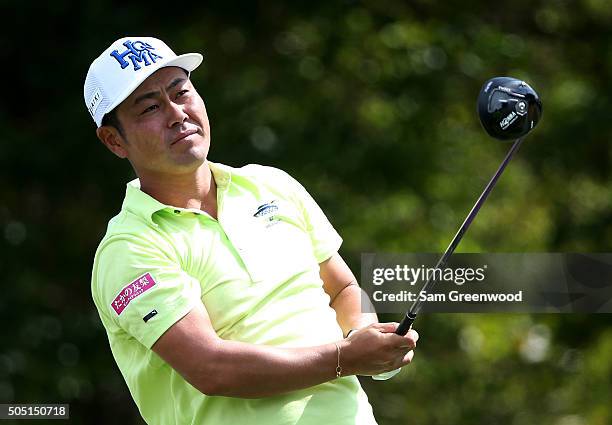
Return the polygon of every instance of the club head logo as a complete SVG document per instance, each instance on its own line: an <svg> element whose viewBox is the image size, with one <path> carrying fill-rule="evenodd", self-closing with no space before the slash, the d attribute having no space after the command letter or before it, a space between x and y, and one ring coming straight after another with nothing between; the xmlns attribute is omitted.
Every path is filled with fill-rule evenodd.
<svg viewBox="0 0 612 425"><path fill-rule="evenodd" d="M505 117L499 124L502 130L506 130L512 123L518 119L518 115L513 111Z"/></svg>
<svg viewBox="0 0 612 425"><path fill-rule="evenodd" d="M155 63L157 59L162 59L163 57L153 52L156 49L148 43L140 41L133 41L127 40L122 44L128 49L120 53L116 50L112 51L110 55L118 61L122 69L126 68L131 64L127 60L129 59L133 66L134 71L141 69L141 63L148 67L151 63Z"/></svg>

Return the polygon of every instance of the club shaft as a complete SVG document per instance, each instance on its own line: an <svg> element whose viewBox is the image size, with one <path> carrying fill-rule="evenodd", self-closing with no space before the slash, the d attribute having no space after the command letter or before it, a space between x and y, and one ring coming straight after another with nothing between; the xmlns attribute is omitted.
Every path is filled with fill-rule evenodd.
<svg viewBox="0 0 612 425"><path fill-rule="evenodd" d="M489 195L499 178L517 150L518 150L525 137L521 137L515 141L502 162L496 172L490 180L464 221L446 250L436 265L434 269L441 269L445 267L450 257L453 253ZM411 327L419 312L422 306L421 294L428 291L435 281L430 277L421 289L419 295L406 314L404 318L396 330L396 334L401 335L405 335Z"/></svg>

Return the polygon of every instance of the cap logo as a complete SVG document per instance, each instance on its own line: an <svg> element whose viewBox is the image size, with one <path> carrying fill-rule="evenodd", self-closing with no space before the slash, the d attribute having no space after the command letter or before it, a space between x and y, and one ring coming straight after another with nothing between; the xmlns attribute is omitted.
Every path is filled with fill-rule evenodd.
<svg viewBox="0 0 612 425"><path fill-rule="evenodd" d="M101 92L99 88L97 88L90 99L88 103L88 109L91 115L91 116L95 118L95 114L98 107L103 99Z"/></svg>
<svg viewBox="0 0 612 425"><path fill-rule="evenodd" d="M138 41L133 42L128 40L122 44L128 49L121 53L117 50L112 51L110 55L114 57L119 63L122 69L126 68L131 64L126 60L128 59L132 62L134 72L142 68L140 64L144 63L144 66L148 66L152 63L155 63L157 59L162 59L163 57L153 52L154 48L149 43Z"/></svg>

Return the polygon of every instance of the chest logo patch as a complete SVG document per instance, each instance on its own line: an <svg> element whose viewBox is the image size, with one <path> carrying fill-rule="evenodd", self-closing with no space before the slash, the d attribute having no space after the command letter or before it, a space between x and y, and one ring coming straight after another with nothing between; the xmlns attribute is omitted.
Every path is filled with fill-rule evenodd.
<svg viewBox="0 0 612 425"><path fill-rule="evenodd" d="M150 273L146 273L124 287L115 298L110 305L119 316L130 302L153 287L156 283Z"/></svg>
<svg viewBox="0 0 612 425"><path fill-rule="evenodd" d="M263 204L258 207L256 212L252 215L255 217L262 217L268 215L270 215L279 210L278 205L276 205L276 199L271 201Z"/></svg>
<svg viewBox="0 0 612 425"><path fill-rule="evenodd" d="M276 215L279 210L279 206L276 200L272 200L263 204L258 207L256 211L253 215L257 220L259 222L264 224L264 228L268 229L269 228L279 223L280 221Z"/></svg>

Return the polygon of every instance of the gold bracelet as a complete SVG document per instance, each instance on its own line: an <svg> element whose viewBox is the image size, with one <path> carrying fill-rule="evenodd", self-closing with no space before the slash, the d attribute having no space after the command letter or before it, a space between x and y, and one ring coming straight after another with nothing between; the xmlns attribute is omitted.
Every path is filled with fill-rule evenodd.
<svg viewBox="0 0 612 425"><path fill-rule="evenodd" d="M337 362L336 373L336 377L341 377L342 372L342 368L340 365L340 348L337 342L335 342L335 344L337 351Z"/></svg>

